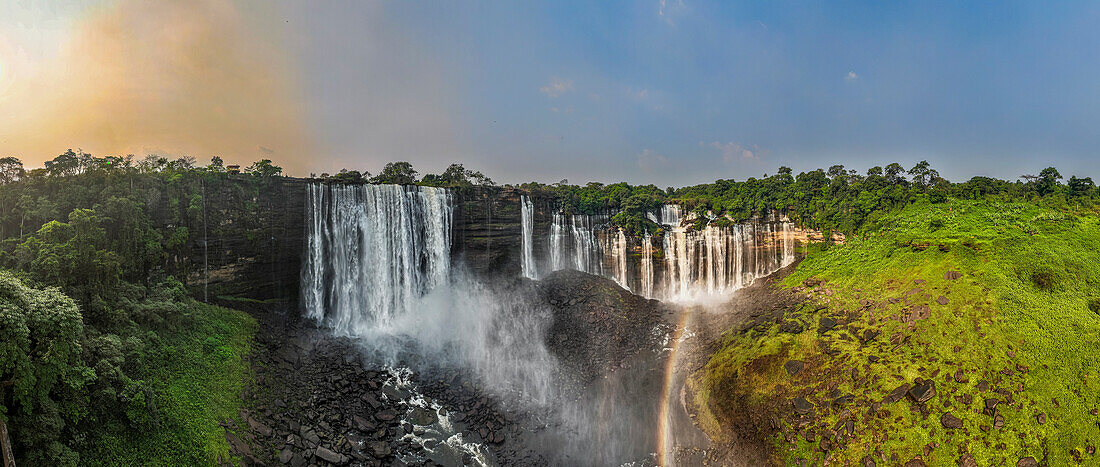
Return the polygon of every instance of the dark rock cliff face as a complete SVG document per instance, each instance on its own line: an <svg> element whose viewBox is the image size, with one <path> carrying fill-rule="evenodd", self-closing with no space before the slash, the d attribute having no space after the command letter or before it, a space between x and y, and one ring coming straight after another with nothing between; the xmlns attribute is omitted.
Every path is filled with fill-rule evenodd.
<svg viewBox="0 0 1100 467"><path fill-rule="evenodd" d="M297 302L302 253L305 247L306 180L290 178L273 180L257 189L244 178L218 186L213 192L207 192L205 236L202 224L188 227L194 232L184 276L195 297L201 300L205 298L212 302L219 296L282 301L292 305Z"/></svg>
<svg viewBox="0 0 1100 467"><path fill-rule="evenodd" d="M490 187L478 187L456 191L452 245L452 258L455 265L462 265L469 271L483 277L503 276L508 277L518 276L521 272L522 227L521 212L521 195L526 193L517 189ZM532 197L534 212L533 233L535 258L546 258L548 246L545 241L549 232L553 211L556 207L556 201L549 198Z"/></svg>
<svg viewBox="0 0 1100 467"><path fill-rule="evenodd" d="M255 193L250 193L244 180L219 187L222 192L207 193L209 224L207 228L205 251L201 233L193 241L181 275L187 277L187 285L200 300L206 296L212 301L219 296L282 301L293 309L297 306L302 261L307 244L306 232L308 179L281 178ZM496 187L477 187L455 190L452 247L452 263L482 277L515 276L520 274L520 252L522 245L520 190ZM555 200L536 197L533 201L536 210L534 232L536 257L546 257L547 244L538 241L548 235ZM199 233L202 225L189 227Z"/></svg>

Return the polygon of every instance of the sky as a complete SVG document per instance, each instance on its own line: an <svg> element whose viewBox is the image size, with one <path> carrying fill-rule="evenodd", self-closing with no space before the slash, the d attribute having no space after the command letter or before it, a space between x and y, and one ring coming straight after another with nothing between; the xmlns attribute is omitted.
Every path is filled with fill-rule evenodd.
<svg viewBox="0 0 1100 467"><path fill-rule="evenodd" d="M293 2L206 0L183 2L125 0L51 1L0 0L0 155L14 155L34 167L71 147L97 154L191 155L203 163L213 154L241 164L268 157L295 176L351 169L376 173L387 161L406 160L424 173L438 172L454 161L485 173L500 183L618 181L675 186L763 176L784 165L800 171L840 164L859 170L896 161L907 167L926 159L945 177L960 182L978 174L1010 179L1054 165L1063 175L1100 176L1100 2L705 2L689 0L522 2L323 1Z"/></svg>

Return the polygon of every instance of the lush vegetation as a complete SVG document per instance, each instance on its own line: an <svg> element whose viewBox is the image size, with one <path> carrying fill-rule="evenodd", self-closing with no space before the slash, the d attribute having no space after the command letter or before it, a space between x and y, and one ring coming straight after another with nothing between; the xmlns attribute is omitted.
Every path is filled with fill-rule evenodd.
<svg viewBox="0 0 1100 467"><path fill-rule="evenodd" d="M179 280L200 267L192 251L206 224L234 224L240 233L249 231L248 207L226 201L253 199L281 170L266 159L250 166L242 182L231 180L220 158L201 168L189 159L95 157L70 150L36 170L26 171L14 157L0 160L0 264L8 270L0 273L0 418L8 423L18 460L25 465L155 464L160 465L208 464L227 455L226 443L218 422L237 415L241 402L239 394L248 372L242 356L248 352L255 324L247 314L197 302Z"/></svg>
<svg viewBox="0 0 1100 467"><path fill-rule="evenodd" d="M616 213L611 220L634 236L661 231L647 216L665 203L678 203L699 214L697 223L738 221L777 209L808 227L850 233L848 243L817 250L800 267L789 286L809 277L828 280L825 308L809 307L791 313L808 323L827 315L844 317L845 332L820 335L811 330L795 335L774 329L730 336L700 378L704 390L717 413L743 402L788 401L794 394L819 398L825 389L858 392L869 400L891 389L889 382L961 367L973 372L969 389L1013 351L1031 372L1012 380L1024 385L1017 398L1028 405L1007 416L1017 421L989 446L986 438L972 438L967 447L980 461L995 459L1001 452L1028 453L1049 450L1048 459L1063 460L1071 448L1080 453L1095 429L1080 411L1094 406L1096 368L1085 357L1098 349L1095 310L1100 309L1097 275L1087 266L1100 260L1094 246L1100 237L1094 205L1100 195L1091 179L1072 177L1065 183L1053 167L1014 183L979 177L963 183L949 183L924 162L906 171L897 163L860 174L839 166L797 174L783 167L776 175L673 189L625 184L526 184L516 187L555 197L567 213ZM257 214L283 173L271 160L256 161L241 172L217 158L201 167L192 159L96 157L68 150L39 169L26 170L16 158L0 158L0 338L0 417L11 429L20 460L31 465L109 463L208 464L227 451L218 422L236 415L247 370L240 358L248 351L255 323L244 314L194 301L207 293L199 284L207 238L233 238L257 248L277 235L271 222ZM374 175L346 170L319 178L335 183L401 183L469 189L494 185L492 179L458 164L422 177L408 162L393 162ZM930 432L929 421L891 407L892 418L875 419L874 429L892 433L885 442L868 437L851 440L861 449L876 446L906 455L930 440L957 449L964 440ZM884 336L899 332L900 321L883 318L921 304L932 307L932 317L917 322L906 346L862 345L858 339L836 337L877 328ZM786 379L776 364L787 358L805 358L824 378ZM918 278L927 294L950 296L950 309L906 293ZM873 316L855 312L860 300L900 299ZM955 410L967 428L982 422L970 407ZM806 441L786 451L793 458L817 455ZM826 358L813 350L824 344L843 350L841 359ZM1041 410L1049 421L1038 428L1023 420ZM754 385L728 385L731 373L755 379ZM966 279L948 282L942 271L963 270ZM838 413L826 413L820 423L835 423ZM849 378L857 366L864 379ZM879 363L865 368L872 355Z"/></svg>
<svg viewBox="0 0 1100 467"><path fill-rule="evenodd" d="M1095 211L1037 206L1033 203L951 199L941 203L919 202L895 212L878 216L842 245L817 245L786 281L787 287L807 287L813 298L804 306L787 312L784 320L804 323L804 330L784 331L777 325L727 335L720 350L697 376L700 407L722 421L736 410L773 414L781 425L771 439L784 463L803 458L817 464L828 455L833 462L854 464L879 449L895 465L921 454L929 465L953 465L962 452L969 452L980 465L1010 465L1029 455L1050 466L1097 461L1091 454L1099 440L1100 366L1094 357L1100 350L1100 247L1100 219ZM938 394L922 408L907 401L882 404L877 415L871 407L902 383L919 377L935 381ZM816 406L814 421L803 428L794 421L791 400L803 396ZM1004 428L995 428L993 415L983 411L986 398L1001 400L996 411L1004 417ZM961 420L961 428L945 429L940 417L947 412ZM783 367L790 360L805 361L805 370L792 376ZM821 318L835 318L839 326L824 332L818 329ZM844 419L853 418L855 436L845 436ZM832 434L832 449L821 450L822 436ZM949 270L963 273L958 280L944 274ZM845 404L834 403L846 394L854 397Z"/></svg>
<svg viewBox="0 0 1100 467"><path fill-rule="evenodd" d="M675 189L670 187L662 190L652 185L632 186L625 183L610 184L590 183L582 187L563 182L554 185L524 184L522 188L547 192L559 197L565 211L590 214L614 210L620 213L614 221L633 235L658 232L658 225L646 219L646 214L664 203L679 204L696 213L700 222L738 222L776 210L784 212L801 225L823 231L856 232L865 224L894 210L918 202L943 202L950 198L979 200L1022 201L1040 200L1054 207L1091 206L1100 198L1100 192L1090 178L1071 177L1065 184L1055 168L1046 168L1037 176L1023 175L1021 181L1010 182L984 177L975 177L963 183L953 183L943 178L925 160L906 170L896 163L883 167L873 167L862 174L839 165L793 175L791 168L779 167L777 174L742 181L726 180Z"/></svg>

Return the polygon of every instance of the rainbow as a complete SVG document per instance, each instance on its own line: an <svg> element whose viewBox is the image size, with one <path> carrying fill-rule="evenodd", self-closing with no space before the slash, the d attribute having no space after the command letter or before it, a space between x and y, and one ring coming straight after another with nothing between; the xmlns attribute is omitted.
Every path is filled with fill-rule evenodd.
<svg viewBox="0 0 1100 467"><path fill-rule="evenodd" d="M660 401L660 411L658 419L657 442L657 457L659 464L665 467L669 467L675 464L675 454L673 450L673 438L671 422L671 407L673 403L672 393L674 382L676 363L681 343L681 338L691 313L686 309L682 312L671 339L670 353L665 365L664 376L664 385Z"/></svg>

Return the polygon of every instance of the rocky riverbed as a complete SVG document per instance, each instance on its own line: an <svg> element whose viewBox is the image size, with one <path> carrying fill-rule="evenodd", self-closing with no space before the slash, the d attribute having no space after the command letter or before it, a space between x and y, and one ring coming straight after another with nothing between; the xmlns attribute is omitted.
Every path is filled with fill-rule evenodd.
<svg viewBox="0 0 1100 467"><path fill-rule="evenodd" d="M360 341L337 337L278 305L248 302L230 304L251 311L260 323L250 361L255 377L243 396L248 408L236 419L223 421L232 454L248 465L598 465L615 464L654 465L656 415L668 336L673 330L676 311L658 302L635 296L607 279L571 271L554 274L542 281L520 284L517 288L531 291L552 310L553 322L546 334L549 352L561 363L555 378L560 402L546 407L525 407L482 388L466 368L432 367L431 362L386 366L365 355Z"/></svg>

